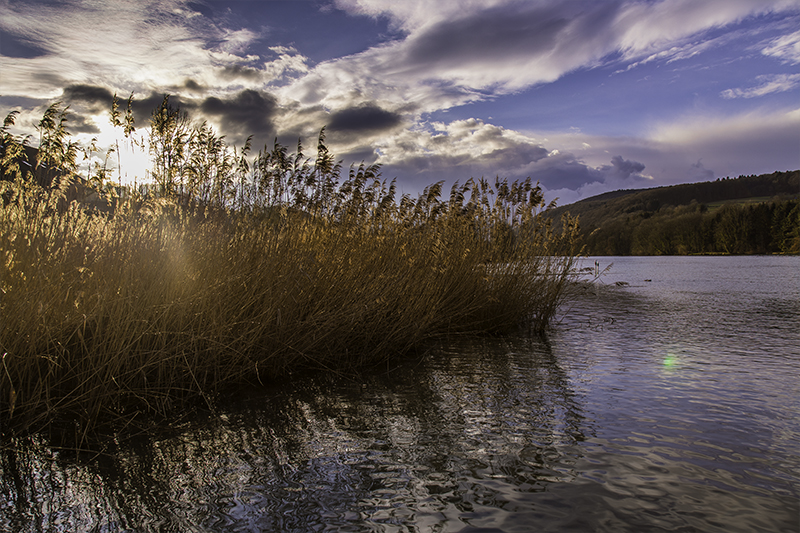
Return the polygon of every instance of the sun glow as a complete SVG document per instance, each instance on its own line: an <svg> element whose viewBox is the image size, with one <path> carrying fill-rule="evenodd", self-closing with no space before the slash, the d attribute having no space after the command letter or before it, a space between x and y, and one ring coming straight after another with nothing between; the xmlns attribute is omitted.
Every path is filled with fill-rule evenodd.
<svg viewBox="0 0 800 533"><path fill-rule="evenodd" d="M96 115L92 117L95 125L100 131L93 134L85 133L74 135L80 144L87 152L79 163L82 173L98 164L110 169L109 179L122 185L129 185L151 181L149 176L150 172L151 162L146 143L147 133L147 128L138 129L126 138L121 128L111 126L107 115ZM88 150L93 144L98 150Z"/></svg>

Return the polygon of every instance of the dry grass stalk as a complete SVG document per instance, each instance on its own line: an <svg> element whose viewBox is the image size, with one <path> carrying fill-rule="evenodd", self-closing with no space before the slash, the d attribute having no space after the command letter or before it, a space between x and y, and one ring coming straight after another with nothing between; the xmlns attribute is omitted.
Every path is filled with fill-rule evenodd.
<svg viewBox="0 0 800 533"><path fill-rule="evenodd" d="M42 125L51 143L39 150L61 150L45 170L56 175L55 184L43 186L4 159L0 214L0 349L4 365L0 377L0 415L5 433L39 431L56 418L80 421L83 440L96 422L116 417L127 422L140 411L168 415L185 401L202 397L211 405L216 392L236 383L265 381L299 368L345 368L377 363L443 334L507 332L522 325L539 331L546 327L559 303L573 263L576 224L568 223L564 232L555 235L542 215L545 209L539 187L525 182L473 180L453 187L449 199L442 200L441 182L433 185L417 198L395 198L394 184L380 180L377 166L352 168L344 181L321 133L314 163L304 158L301 144L293 155L279 145L247 161L247 150L228 149L204 124L191 129L166 102L154 114L154 134L166 137L152 140L158 187L143 195L95 181L95 191L110 204L100 211L68 197L78 178L73 162L62 154L66 136L62 121ZM24 142L3 129L3 154L17 153Z"/></svg>

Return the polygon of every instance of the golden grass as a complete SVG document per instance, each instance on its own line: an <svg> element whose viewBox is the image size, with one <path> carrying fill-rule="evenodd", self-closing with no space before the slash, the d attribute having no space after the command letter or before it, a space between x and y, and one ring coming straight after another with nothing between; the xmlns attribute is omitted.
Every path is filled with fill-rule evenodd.
<svg viewBox="0 0 800 533"><path fill-rule="evenodd" d="M244 194L242 173L237 196L221 189L204 199L182 197L174 181L168 194L114 199L114 208L101 213L77 201L66 202L69 178L46 190L20 178L0 183L3 203L0 207L0 335L0 418L4 434L38 431L57 419L77 422L84 440L98 421L128 420L141 411L169 416L188 402L203 399L211 405L217 392L236 384L266 382L302 368L346 369L381 362L444 334L503 333L522 326L541 332L555 312L573 264L575 223L556 236L545 219L540 189L527 183L472 181L453 188L449 201L441 201L441 184L433 185L418 198L395 201L394 187L378 180L377 167L353 168L343 184L321 137L316 164L297 171L297 155L280 160L280 147L258 155L247 178L250 189Z"/></svg>

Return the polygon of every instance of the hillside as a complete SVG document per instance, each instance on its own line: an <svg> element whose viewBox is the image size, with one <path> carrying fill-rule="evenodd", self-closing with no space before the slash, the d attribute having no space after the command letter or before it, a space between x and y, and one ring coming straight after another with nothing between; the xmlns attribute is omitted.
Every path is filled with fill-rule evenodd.
<svg viewBox="0 0 800 533"><path fill-rule="evenodd" d="M589 255L660 255L702 253L800 253L800 170L742 177L640 190L613 191L552 210L552 216L557 220L566 212L579 217L583 242Z"/></svg>

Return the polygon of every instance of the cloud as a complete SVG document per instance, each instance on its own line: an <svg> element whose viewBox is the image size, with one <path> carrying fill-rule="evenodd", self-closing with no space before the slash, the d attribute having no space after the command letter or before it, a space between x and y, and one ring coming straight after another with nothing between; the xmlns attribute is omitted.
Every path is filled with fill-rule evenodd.
<svg viewBox="0 0 800 533"><path fill-rule="evenodd" d="M68 131L73 134L97 134L101 132L94 120L90 117L74 113L69 114L67 126Z"/></svg>
<svg viewBox="0 0 800 533"><path fill-rule="evenodd" d="M23 54L31 58L21 61L0 55L0 94L32 96L50 98L57 96L64 85L97 84L98 77L111 87L122 92L134 90L138 92L163 91L165 87L178 87L187 77L199 82L215 81L215 69L219 69L222 77L226 74L225 68L259 59L241 54L258 36L250 31L233 31L220 27L193 9L186 9L180 0L133 2L109 1L89 4L69 2L36 2L22 0L0 3L0 32L14 34L14 43L23 43L36 53ZM33 74L42 72L58 73L58 77L47 80Z"/></svg>
<svg viewBox="0 0 800 533"><path fill-rule="evenodd" d="M624 180L632 176L641 177L641 171L645 170L645 165L637 161L625 160L619 155L617 155L612 157L610 166L599 167L601 171L615 177L616 178Z"/></svg>
<svg viewBox="0 0 800 533"><path fill-rule="evenodd" d="M725 34L719 37L676 45L656 52L649 55L640 60L629 63L625 69L620 69L614 73L625 72L646 64L656 62L662 62L669 64L674 62L691 58L715 48L719 48L728 44L735 39L736 35Z"/></svg>
<svg viewBox="0 0 800 533"><path fill-rule="evenodd" d="M580 133L532 133L555 154L523 170L543 183L548 201L558 197L560 205L591 196L619 189L665 186L681 183L711 180L719 177L769 173L776 171L800 169L800 108L775 111L760 109L729 117L697 114L673 119L655 126L644 136L636 137L591 135Z"/></svg>
<svg viewBox="0 0 800 533"><path fill-rule="evenodd" d="M646 165L637 161L624 159L621 155L612 156L610 165L606 164L594 166L565 148L563 151L556 149L551 151L547 158L537 161L526 168L527 174L542 184L546 190L567 190L577 191L593 189L602 192L624 188L632 188L652 186L652 177L641 174ZM625 151L625 146L619 148Z"/></svg>
<svg viewBox="0 0 800 533"><path fill-rule="evenodd" d="M715 176L714 171L710 169L706 169L702 163L702 160L698 159L696 163L692 164L689 173L690 180L695 182L700 181L707 181L712 180Z"/></svg>
<svg viewBox="0 0 800 533"><path fill-rule="evenodd" d="M375 142L376 161L384 166L384 175L400 177L401 183L420 186L441 179L450 182L475 177L496 175L517 179L529 176L542 184L551 199L558 195L564 201L574 201L586 196L623 188L637 188L668 185L690 181L703 181L726 175L755 174L800 168L800 156L796 149L800 144L800 110L769 112L759 111L728 118L709 116L682 118L656 126L645 137L624 137L589 135L576 132L567 134L523 133L474 119L429 123L400 131Z"/></svg>
<svg viewBox="0 0 800 533"><path fill-rule="evenodd" d="M217 45L218 50L234 55L241 55L247 52L251 45L260 37L259 34L248 29L241 29L235 31L229 30L225 31L220 41Z"/></svg>
<svg viewBox="0 0 800 533"><path fill-rule="evenodd" d="M461 14L506 3L505 0L464 0L460 2L431 2L427 0L408 0L401 2L390 0L334 0L337 7L352 14L378 18L385 17L389 19L394 27L410 33L424 26L455 17Z"/></svg>
<svg viewBox="0 0 800 533"><path fill-rule="evenodd" d="M430 26L409 40L404 59L408 63L423 69L435 69L439 72L460 69L463 63L474 64L500 60L507 61L512 58L537 56L546 51L550 51L557 36L570 23L556 6L552 6L545 9L524 10L491 8L468 17L446 20Z"/></svg>
<svg viewBox="0 0 800 533"><path fill-rule="evenodd" d="M462 182L471 177L491 177L498 176L513 179L522 179L529 177L546 187L555 188L564 187L577 188L591 182L604 179L604 171L588 165L569 151L549 150L538 139L473 118L453 121L449 123L436 122L410 130L403 130L376 143L377 162L383 165L385 175L401 177L403 184L416 184L420 186L442 179L449 183L458 180ZM620 165L632 174L641 164L620 159Z"/></svg>
<svg viewBox="0 0 800 533"><path fill-rule="evenodd" d="M695 56L726 44L727 36L711 36L709 32L766 13L798 9L798 3L781 0L674 0L655 2L609 0L600 2L524 2L513 0L442 2L371 0L338 0L335 5L353 14L387 18L404 33L402 37L354 55L322 63L287 88L283 94L292 95L303 103L340 107L350 104L353 92L370 101L390 103L396 108L402 103L413 106L418 113L442 110L519 91L539 84L551 82L575 70L616 62L635 64L659 61L666 63Z"/></svg>
<svg viewBox="0 0 800 533"><path fill-rule="evenodd" d="M789 91L800 86L800 74L779 74L775 75L765 75L757 76L755 80L762 82L757 86L745 89L727 89L721 92L721 96L726 99L741 98L751 98L763 96L769 94Z"/></svg>
<svg viewBox="0 0 800 533"><path fill-rule="evenodd" d="M87 105L91 110L105 110L110 109L113 98L113 93L107 89L108 88L84 84L79 84L66 87L63 91L63 99L67 104L80 103Z"/></svg>
<svg viewBox="0 0 800 533"><path fill-rule="evenodd" d="M289 73L305 73L309 71L308 63L308 58L297 52L294 48L281 46L270 47L270 51L278 55L277 59L264 63L264 70L270 79L278 79Z"/></svg>
<svg viewBox="0 0 800 533"><path fill-rule="evenodd" d="M22 38L0 28L0 55L11 58L28 59L44 56L48 53L46 49L31 42L24 38Z"/></svg>
<svg viewBox="0 0 800 533"><path fill-rule="evenodd" d="M583 14L573 7L567 9L557 5L541 7L520 3L499 7L479 8L472 4L451 18L434 17L433 21L413 30L406 38L375 47L361 53L320 64L287 91L298 95L302 102L322 102L343 97L354 89L368 99L412 103L421 111L443 109L485 98L483 91L505 93L543 82L552 81L566 72L595 60L598 48L592 38L599 34L591 22L610 17L609 11L599 8Z"/></svg>
<svg viewBox="0 0 800 533"><path fill-rule="evenodd" d="M732 117L692 117L678 120L655 128L650 137L651 142L656 142L661 153L672 155L675 163L687 165L702 159L705 168L712 169L716 176L747 174L756 174L778 170L792 170L800 168L800 153L797 149L800 144L800 108L770 112L758 109ZM687 178L670 172L676 178Z"/></svg>
<svg viewBox="0 0 800 533"><path fill-rule="evenodd" d="M586 184L602 180L602 175L596 170L577 158L570 152L553 151L546 159L537 162L529 167L528 175L548 189L564 188L569 189L578 189Z"/></svg>
<svg viewBox="0 0 800 533"><path fill-rule="evenodd" d="M197 13L202 15L208 18L214 18L214 13L213 9L209 6L205 4L198 2L187 2L186 7L192 10Z"/></svg>
<svg viewBox="0 0 800 533"><path fill-rule="evenodd" d="M96 116L110 111L113 95L106 87L83 84L76 84L64 88L60 99L63 105L69 106L67 129L73 134L97 134L101 131L96 122Z"/></svg>
<svg viewBox="0 0 800 533"><path fill-rule="evenodd" d="M259 69L238 64L236 65L227 65L219 68L219 76L223 79L228 81L237 80L243 80L255 82L262 82L265 78L265 72Z"/></svg>
<svg viewBox="0 0 800 533"><path fill-rule="evenodd" d="M135 122L137 127L147 126L153 113L162 103L166 94L151 92L148 96L143 98L135 95L132 101L132 110ZM191 99L185 99L178 95L169 95L169 105L173 108L188 112L192 111L196 106Z"/></svg>
<svg viewBox="0 0 800 533"><path fill-rule="evenodd" d="M182 88L187 89L194 93L202 93L207 91L208 87L205 86L190 78L187 78L184 82Z"/></svg>
<svg viewBox="0 0 800 533"><path fill-rule="evenodd" d="M616 44L628 59L670 48L677 42L712 29L719 28L738 22L746 18L772 12L798 10L797 2L780 0L763 1L755 0L673 0L657 2L631 2L622 6L615 21L619 32Z"/></svg>
<svg viewBox="0 0 800 533"><path fill-rule="evenodd" d="M547 151L534 140L514 131L490 124L475 118L471 118L448 123L436 122L401 132L378 146L381 155L381 162L395 164L411 158L418 161L422 158L437 159L444 159L450 164L492 164L503 155L506 159L506 166L526 164L533 160L547 156Z"/></svg>
<svg viewBox="0 0 800 533"><path fill-rule="evenodd" d="M390 129L402 124L401 116L399 114L385 110L373 104L366 104L360 106L347 108L331 114L331 119L328 125L328 129L332 132L350 132L355 133L379 131Z"/></svg>
<svg viewBox="0 0 800 533"><path fill-rule="evenodd" d="M800 143L800 109L773 111L759 110L730 117L708 115L680 117L656 126L644 137L618 137L580 134L550 135L546 142L567 152L580 153L583 163L601 173L594 175L594 185L575 188L569 193L551 184L550 190L571 201L620 188L632 188L670 185L679 183L709 180L718 177L768 173L778 170L792 170L800 168L800 153L796 150ZM609 154L623 154L625 157L613 158L611 165L607 165ZM646 164L646 169L636 170L639 166L626 163ZM590 148L580 149L584 144L589 144ZM629 170L635 171L624 178Z"/></svg>
<svg viewBox="0 0 800 533"><path fill-rule="evenodd" d="M227 134L234 142L241 143L251 134L259 138L267 138L273 136L275 131L272 119L278 111L278 105L275 97L267 93L246 89L229 98L209 97L201 102L197 110L206 115L212 117L218 124L223 133Z"/></svg>
<svg viewBox="0 0 800 533"><path fill-rule="evenodd" d="M800 30L791 34L782 36L772 40L762 51L763 55L774 57L782 61L792 64L800 64Z"/></svg>

